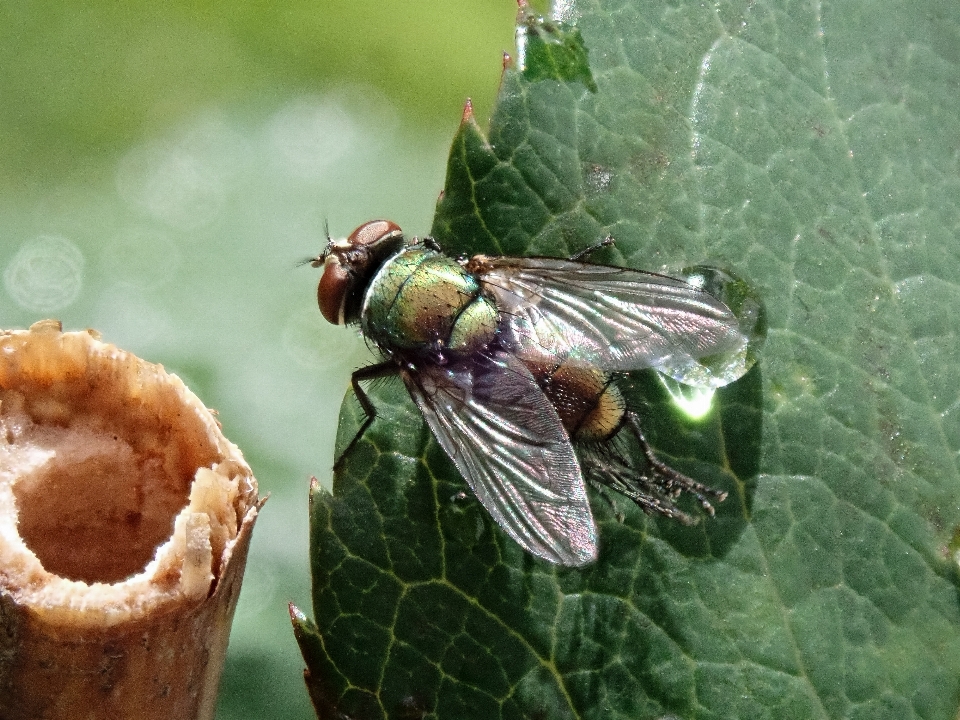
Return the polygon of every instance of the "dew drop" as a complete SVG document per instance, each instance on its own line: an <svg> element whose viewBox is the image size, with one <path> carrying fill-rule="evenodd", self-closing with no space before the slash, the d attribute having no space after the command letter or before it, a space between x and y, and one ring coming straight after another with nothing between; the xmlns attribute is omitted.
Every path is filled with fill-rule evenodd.
<svg viewBox="0 0 960 720"><path fill-rule="evenodd" d="M724 302L736 316L742 336L747 340L746 345L733 352L701 359L687 377L680 377L675 373L671 374L673 378L687 384L708 388L714 388L726 385L740 378L755 364L766 338L767 326L766 310L757 290L732 273L712 266L696 266L683 269L681 275L687 282Z"/></svg>

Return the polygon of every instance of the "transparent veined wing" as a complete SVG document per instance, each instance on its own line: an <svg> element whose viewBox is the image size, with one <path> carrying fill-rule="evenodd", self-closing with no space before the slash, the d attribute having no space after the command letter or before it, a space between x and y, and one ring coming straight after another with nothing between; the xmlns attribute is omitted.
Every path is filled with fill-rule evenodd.
<svg viewBox="0 0 960 720"><path fill-rule="evenodd" d="M499 352L443 365L428 364L421 368L401 370L404 382L432 432L491 516L514 540L531 553L560 565L579 566L595 560L597 553L597 533L578 460L555 409L537 385L529 370L509 353Z"/></svg>
<svg viewBox="0 0 960 720"><path fill-rule="evenodd" d="M722 301L681 280L636 270L550 258L508 258L477 256L467 266L479 274L485 290L493 296L502 316L502 343L522 356L544 352L585 361L608 371L624 371L653 367L681 382L712 387L725 385L741 376L749 367L746 361L747 337L740 331L738 319ZM711 357L712 362L705 364L698 361Z"/></svg>

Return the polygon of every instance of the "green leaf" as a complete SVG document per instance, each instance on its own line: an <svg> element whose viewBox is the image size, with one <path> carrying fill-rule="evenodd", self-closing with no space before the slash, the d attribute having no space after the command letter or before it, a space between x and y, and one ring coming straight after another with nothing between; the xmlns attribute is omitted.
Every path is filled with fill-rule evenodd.
<svg viewBox="0 0 960 720"><path fill-rule="evenodd" d="M578 81L594 93L598 90L592 75L587 57L588 53L579 30L564 23L542 18L522 7L518 23L518 60L523 76L527 82L550 79L564 81Z"/></svg>
<svg viewBox="0 0 960 720"><path fill-rule="evenodd" d="M960 522L960 352L957 230L960 226L960 6L946 0L850 2L840 4L631 2L563 4L563 21L579 31L597 90L571 75L508 69L486 138L468 114L454 141L433 234L448 252L568 255L610 234L617 243L594 259L669 273L698 263L730 269L765 300L770 333L757 368L715 398L713 411L699 423L682 419L651 372L633 374L623 387L662 457L683 472L732 493L713 518L691 528L645 516L620 497L613 500L624 522L599 495L591 496L602 539L599 562L580 571L555 567L525 554L490 520L431 437L399 381L383 383L370 393L380 413L337 474L333 497L316 490L312 504L314 605L323 651L307 658L343 717L518 718L955 718L960 704L960 613L954 548ZM361 416L353 397L344 404L339 446L355 434Z"/></svg>

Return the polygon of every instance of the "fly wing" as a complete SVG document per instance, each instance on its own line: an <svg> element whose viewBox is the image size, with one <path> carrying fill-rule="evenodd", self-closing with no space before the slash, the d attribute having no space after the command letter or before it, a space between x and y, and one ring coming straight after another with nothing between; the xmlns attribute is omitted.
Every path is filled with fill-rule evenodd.
<svg viewBox="0 0 960 720"><path fill-rule="evenodd" d="M502 351L490 357L478 357L441 366L431 365L402 371L405 384L432 432L491 516L514 540L531 553L558 564L577 566L593 561L597 554L597 534L582 476L574 451L555 409L537 385L529 370L517 359Z"/></svg>
<svg viewBox="0 0 960 720"><path fill-rule="evenodd" d="M547 353L579 359L609 371L625 371L653 367L681 381L718 387L731 382L744 372L747 366L735 358L745 355L747 339L739 328L738 319L724 303L682 280L629 269L548 258L509 258L479 257L471 261L477 264L484 288L494 297L504 321L503 342L517 353ZM728 358L713 374L696 361L709 356Z"/></svg>

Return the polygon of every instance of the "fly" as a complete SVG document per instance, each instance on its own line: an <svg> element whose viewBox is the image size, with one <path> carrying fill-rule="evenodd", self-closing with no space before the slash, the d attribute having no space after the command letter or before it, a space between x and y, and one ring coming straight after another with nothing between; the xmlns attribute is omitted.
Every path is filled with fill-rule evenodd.
<svg viewBox="0 0 960 720"><path fill-rule="evenodd" d="M434 436L490 515L513 540L535 555L561 565L580 566L597 559L598 535L585 488L584 474L633 499L643 510L693 522L674 502L683 491L692 494L712 516L711 498L721 502L727 495L695 481L659 461L646 441L637 415L629 409L613 378L617 373L653 367L674 380L715 388L733 381L747 371L747 337L729 306L682 279L583 261L595 247L570 258L476 256L458 261L444 254L431 238L407 240L396 223L380 220L364 223L343 240L332 239L311 265L324 268L318 286L318 303L323 316L333 324L358 324L364 336L381 350L383 361L353 372L351 383L366 418L338 461L337 466L377 416L361 382L398 373ZM572 444L605 444L624 429L634 436L645 454L647 468L638 471L617 456L606 462L589 455L582 468Z"/></svg>

